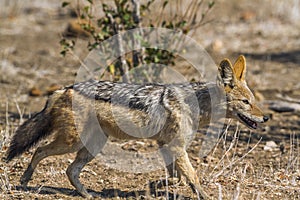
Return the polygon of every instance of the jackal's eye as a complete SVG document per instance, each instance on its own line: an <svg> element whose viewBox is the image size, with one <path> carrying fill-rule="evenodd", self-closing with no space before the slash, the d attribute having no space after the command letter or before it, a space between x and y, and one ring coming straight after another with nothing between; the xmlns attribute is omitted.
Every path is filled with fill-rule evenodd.
<svg viewBox="0 0 300 200"><path fill-rule="evenodd" d="M243 103L248 105L249 104L251 103L246 99L243 99L242 101Z"/></svg>

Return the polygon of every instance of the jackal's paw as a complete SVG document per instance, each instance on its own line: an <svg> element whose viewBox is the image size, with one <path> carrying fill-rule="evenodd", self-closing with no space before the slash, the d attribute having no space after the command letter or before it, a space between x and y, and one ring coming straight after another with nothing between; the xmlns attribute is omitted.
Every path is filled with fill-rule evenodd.
<svg viewBox="0 0 300 200"><path fill-rule="evenodd" d="M170 177L166 179L166 185L176 185L180 184L181 181L180 180L178 177Z"/></svg>
<svg viewBox="0 0 300 200"><path fill-rule="evenodd" d="M22 187L26 187L32 176L34 170L33 170L31 166L29 166L26 170L22 176L20 180L20 182L22 186Z"/></svg>
<svg viewBox="0 0 300 200"><path fill-rule="evenodd" d="M202 187L198 187L198 189L197 189L191 184L190 183L191 189L192 187L193 192L197 194L198 199L210 200L214 199L206 193L203 189Z"/></svg>
<svg viewBox="0 0 300 200"><path fill-rule="evenodd" d="M173 185L186 186L187 184L186 180L183 178L174 177L170 177L166 180L168 184L165 185Z"/></svg>
<svg viewBox="0 0 300 200"><path fill-rule="evenodd" d="M201 195L200 195L202 199L207 200L213 200L213 198L206 193L203 193L202 191Z"/></svg>
<svg viewBox="0 0 300 200"><path fill-rule="evenodd" d="M78 193L83 197L87 199L94 199L93 195L88 192L87 191L83 186L80 190L77 190Z"/></svg>
<svg viewBox="0 0 300 200"><path fill-rule="evenodd" d="M160 181L159 181L155 184L157 184L157 187L170 186L183 186L187 185L187 184L185 179L181 179L177 177L170 177L164 180Z"/></svg>
<svg viewBox="0 0 300 200"><path fill-rule="evenodd" d="M25 188L23 189L27 188L27 185L30 179L29 179L26 177L22 176L20 180L20 185L21 183L22 188Z"/></svg>
<svg viewBox="0 0 300 200"><path fill-rule="evenodd" d="M94 198L91 194L87 193L86 194L82 194L83 197L87 199L94 199Z"/></svg>

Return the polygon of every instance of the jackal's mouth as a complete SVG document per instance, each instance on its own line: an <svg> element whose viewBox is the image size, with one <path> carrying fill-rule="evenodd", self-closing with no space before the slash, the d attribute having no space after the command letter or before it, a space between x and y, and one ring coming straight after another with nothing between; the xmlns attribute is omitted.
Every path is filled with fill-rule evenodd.
<svg viewBox="0 0 300 200"><path fill-rule="evenodd" d="M257 123L244 115L240 114L237 114L237 115L242 122L250 128L255 129L257 128Z"/></svg>

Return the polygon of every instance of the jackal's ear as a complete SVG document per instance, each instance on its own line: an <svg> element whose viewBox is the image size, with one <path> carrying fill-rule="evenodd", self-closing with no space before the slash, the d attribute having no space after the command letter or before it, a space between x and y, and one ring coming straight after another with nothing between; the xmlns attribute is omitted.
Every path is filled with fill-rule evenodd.
<svg viewBox="0 0 300 200"><path fill-rule="evenodd" d="M246 60L244 56L242 55L240 55L234 64L234 68L233 66L235 76L237 80L241 81L245 81L246 69Z"/></svg>
<svg viewBox="0 0 300 200"><path fill-rule="evenodd" d="M231 62L227 59L223 59L225 60L222 60L219 66L218 71L219 71L218 78L218 84L224 84L222 85L226 88L224 89L230 89L234 87L235 81L234 71Z"/></svg>

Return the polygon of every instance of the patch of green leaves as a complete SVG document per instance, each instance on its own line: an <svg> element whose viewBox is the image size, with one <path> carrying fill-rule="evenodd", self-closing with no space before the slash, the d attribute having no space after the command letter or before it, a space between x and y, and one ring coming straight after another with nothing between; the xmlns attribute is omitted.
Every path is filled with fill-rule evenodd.
<svg viewBox="0 0 300 200"><path fill-rule="evenodd" d="M147 21L148 24L141 25L136 23L144 22L143 16L147 16L146 12L150 13L155 9L151 6L155 3L162 0L140 0L140 10L141 16L139 21L134 20L134 13L132 0L114 0L114 5L104 3L104 2L101 3L102 11L104 15L98 19L94 19L95 17L92 13L93 0L85 0L90 4L83 7L79 10L79 18L89 21L96 21L95 27L88 23L82 24L82 28L92 35L92 40L89 40L87 48L90 50L101 48L102 42L123 31L133 29L140 26L151 27L159 26L165 28L179 30L186 34L190 31L197 22L197 15L198 10L202 4L202 1L192 1L190 8L192 14L185 14L182 16L177 15L177 13L172 17L163 19L164 12L168 6L172 7L175 1L165 0L161 3L161 17L157 22ZM157 48L149 48L150 46L145 38L137 36L133 39L137 40L144 49L142 58L144 63L150 64L151 63L170 65L174 64L175 60L175 53ZM123 71L121 62L117 59L113 64L109 64L108 72L117 77L121 76ZM62 49L61 54L65 56L68 51L73 50L76 41L63 39L60 42ZM207 9L201 12L201 22L210 9L215 5L215 1L209 1L207 5ZM130 69L139 65L135 63L131 63L136 59L130 59L126 55L126 61ZM66 1L62 3L62 7L70 6L70 2ZM186 18L183 16L189 16Z"/></svg>

